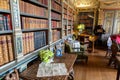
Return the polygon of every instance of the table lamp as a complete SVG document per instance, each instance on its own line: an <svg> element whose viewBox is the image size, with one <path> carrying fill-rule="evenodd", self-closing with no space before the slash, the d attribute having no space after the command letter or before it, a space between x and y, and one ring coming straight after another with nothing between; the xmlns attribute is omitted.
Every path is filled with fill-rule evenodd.
<svg viewBox="0 0 120 80"><path fill-rule="evenodd" d="M85 25L83 24L79 24L77 27L77 28L79 31L79 33L83 33L81 32L85 29Z"/></svg>

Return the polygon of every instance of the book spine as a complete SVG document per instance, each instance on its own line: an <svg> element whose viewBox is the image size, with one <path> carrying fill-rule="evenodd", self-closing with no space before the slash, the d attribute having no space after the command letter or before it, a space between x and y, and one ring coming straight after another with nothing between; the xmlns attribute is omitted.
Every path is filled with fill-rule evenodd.
<svg viewBox="0 0 120 80"><path fill-rule="evenodd" d="M4 15L0 14L0 31L4 31L4 21L3 16Z"/></svg>
<svg viewBox="0 0 120 80"><path fill-rule="evenodd" d="M4 64L3 56L2 47L2 37L0 35L0 66Z"/></svg>
<svg viewBox="0 0 120 80"><path fill-rule="evenodd" d="M9 62L8 51L7 45L6 36L4 34L2 37L1 35L2 41L2 48L3 56L5 63L8 63Z"/></svg>
<svg viewBox="0 0 120 80"><path fill-rule="evenodd" d="M32 37L32 42L31 40L32 44L32 51L36 50L34 48L34 32L31 33Z"/></svg>
<svg viewBox="0 0 120 80"><path fill-rule="evenodd" d="M14 60L13 49L12 40L12 36L11 35L7 35L7 41L8 51L9 57L9 61L13 61Z"/></svg>
<svg viewBox="0 0 120 80"><path fill-rule="evenodd" d="M12 23L10 14L4 14L5 17L6 15L6 24L7 30L12 30Z"/></svg>
<svg viewBox="0 0 120 80"><path fill-rule="evenodd" d="M26 41L25 43L26 39L25 34L24 32L22 36L23 36L23 53L25 56L26 52L26 43L25 45Z"/></svg>

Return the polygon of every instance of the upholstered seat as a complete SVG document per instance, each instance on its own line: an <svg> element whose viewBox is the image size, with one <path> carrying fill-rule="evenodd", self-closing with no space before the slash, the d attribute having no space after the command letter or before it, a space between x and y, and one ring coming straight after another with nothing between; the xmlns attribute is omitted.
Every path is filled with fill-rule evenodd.
<svg viewBox="0 0 120 80"><path fill-rule="evenodd" d="M69 53L78 54L76 61L79 61L84 60L87 64L88 60L88 56L84 54L84 48L78 48L80 47L76 48L72 48L69 43L65 42L65 53L67 53L71 54ZM77 50L77 51L76 52L76 50Z"/></svg>

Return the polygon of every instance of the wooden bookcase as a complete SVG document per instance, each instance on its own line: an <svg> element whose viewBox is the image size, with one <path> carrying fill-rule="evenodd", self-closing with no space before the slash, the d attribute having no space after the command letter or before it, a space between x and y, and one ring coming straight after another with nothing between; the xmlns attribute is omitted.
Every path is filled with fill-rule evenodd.
<svg viewBox="0 0 120 80"><path fill-rule="evenodd" d="M90 11L92 12L79 12L79 24L84 24L85 26L85 30L86 28L87 32L91 34L92 31L94 27L94 17L93 19L94 15L95 17L94 12Z"/></svg>
<svg viewBox="0 0 120 80"><path fill-rule="evenodd" d="M59 43L63 42L63 40L71 36L72 35L73 23L73 9L68 3L68 2L60 0L6 0L2 1L2 0L0 2L0 26L3 26L1 27L0 28L0 78L4 77L7 74L13 72L14 69L16 68L20 70L22 69L23 65L26 66L27 66L28 63L32 61L38 57L38 52L43 49L49 49L52 47L53 47Z"/></svg>
<svg viewBox="0 0 120 80"><path fill-rule="evenodd" d="M73 29L74 15L74 11L73 6L72 8L67 0L66 0L64 1L63 2L63 24L62 22L63 26L63 35L62 36L63 38L72 34L73 33Z"/></svg>

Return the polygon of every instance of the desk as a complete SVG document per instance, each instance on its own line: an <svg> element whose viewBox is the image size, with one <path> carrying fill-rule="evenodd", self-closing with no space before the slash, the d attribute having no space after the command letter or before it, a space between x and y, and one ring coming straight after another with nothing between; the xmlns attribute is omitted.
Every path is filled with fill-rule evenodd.
<svg viewBox="0 0 120 80"><path fill-rule="evenodd" d="M20 74L20 78L22 78L24 80L67 80L68 75L67 74L65 75L59 76L45 77L41 77L43 78L36 77L38 68L40 63L40 61L37 61L37 62L28 68ZM68 73L70 72L73 67L75 61L77 57L77 55L75 54L69 54L65 53L63 56L58 58L59 57L55 57L54 61L57 63L65 63Z"/></svg>

